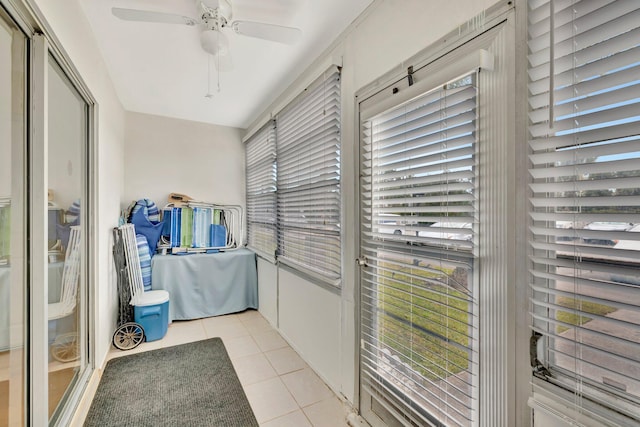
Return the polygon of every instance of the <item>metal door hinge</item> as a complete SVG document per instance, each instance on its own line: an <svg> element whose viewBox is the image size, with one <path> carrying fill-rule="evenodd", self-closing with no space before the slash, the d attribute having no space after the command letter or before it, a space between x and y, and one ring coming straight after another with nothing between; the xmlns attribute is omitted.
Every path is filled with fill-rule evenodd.
<svg viewBox="0 0 640 427"><path fill-rule="evenodd" d="M356 258L356 264L361 267L365 267L369 264L367 264L368 261L366 257L358 257L360 258Z"/></svg>

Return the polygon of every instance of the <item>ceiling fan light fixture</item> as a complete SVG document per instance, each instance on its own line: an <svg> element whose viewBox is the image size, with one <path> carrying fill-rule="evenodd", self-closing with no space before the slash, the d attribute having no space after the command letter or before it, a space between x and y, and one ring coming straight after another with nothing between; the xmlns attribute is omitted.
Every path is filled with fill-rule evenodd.
<svg viewBox="0 0 640 427"><path fill-rule="evenodd" d="M226 36L219 31L211 30L206 30L201 33L200 38L202 48L208 53L212 55L220 55L222 56L228 54L228 40Z"/></svg>
<svg viewBox="0 0 640 427"><path fill-rule="evenodd" d="M215 10L217 9L222 16L227 19L230 19L232 15L232 8L230 2L226 0L196 0L196 4L200 4L206 8L210 9Z"/></svg>

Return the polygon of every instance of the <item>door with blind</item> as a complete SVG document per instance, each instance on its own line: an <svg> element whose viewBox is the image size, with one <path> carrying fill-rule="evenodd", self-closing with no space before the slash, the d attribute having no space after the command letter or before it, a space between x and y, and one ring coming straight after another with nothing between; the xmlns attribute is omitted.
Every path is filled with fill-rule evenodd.
<svg viewBox="0 0 640 427"><path fill-rule="evenodd" d="M477 76L475 71L444 82L414 98L361 120L361 266L361 409L364 417L373 424L379 421L389 425L443 425L468 426L473 424L476 416L478 314L475 246L478 217L476 200Z"/></svg>
<svg viewBox="0 0 640 427"><path fill-rule="evenodd" d="M510 330L515 322L514 264L515 232L511 222L517 190L511 167L515 157L513 105L513 25L508 24L514 17L512 5L504 3L478 17L478 27L447 35L447 46L433 45L409 61L416 61L407 74L384 77L357 93L360 140L360 176L359 339L359 399L361 415L372 425L443 426L516 425L513 408L516 342Z"/></svg>

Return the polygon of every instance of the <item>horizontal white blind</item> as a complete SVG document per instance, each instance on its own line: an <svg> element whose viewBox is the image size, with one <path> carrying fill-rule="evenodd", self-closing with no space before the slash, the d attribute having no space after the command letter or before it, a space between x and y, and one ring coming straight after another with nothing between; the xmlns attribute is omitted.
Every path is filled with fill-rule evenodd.
<svg viewBox="0 0 640 427"><path fill-rule="evenodd" d="M474 181L476 106L476 89L470 76L462 80L459 87L433 92L376 117L364 124L364 137L372 141L371 146L365 148L365 167L371 168L372 173L363 190L374 195L366 208L373 228L366 231L371 238L405 243L406 241L468 251L472 248L472 230L475 208Z"/></svg>
<svg viewBox="0 0 640 427"><path fill-rule="evenodd" d="M335 69L321 77L276 117L277 130L278 236L278 260L335 285L339 284L341 271L340 216L340 73Z"/></svg>
<svg viewBox="0 0 640 427"><path fill-rule="evenodd" d="M529 35L531 200L531 278L533 329L546 338L541 361L550 372L549 380L563 384L575 393L598 397L603 404L619 409L621 400L634 405L640 404L640 244L640 3L634 0L606 1L530 0ZM640 405L633 416L640 418Z"/></svg>
<svg viewBox="0 0 640 427"><path fill-rule="evenodd" d="M247 216L248 246L271 257L275 257L277 244L276 167L276 150L274 121L270 121L267 125L249 139L245 145L246 171L246 192Z"/></svg>
<svg viewBox="0 0 640 427"><path fill-rule="evenodd" d="M471 426L476 418L474 391L477 368L478 306L473 294L473 267L474 225L477 221L476 184L476 88L473 74L420 96L362 123L362 251L367 265L362 271L361 332L363 347L361 351L363 382L369 390L396 406L397 412L420 424L430 422L456 426Z"/></svg>

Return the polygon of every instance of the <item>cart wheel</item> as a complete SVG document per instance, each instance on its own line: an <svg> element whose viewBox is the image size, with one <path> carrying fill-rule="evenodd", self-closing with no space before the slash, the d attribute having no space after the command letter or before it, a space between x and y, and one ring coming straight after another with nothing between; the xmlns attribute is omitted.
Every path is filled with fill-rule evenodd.
<svg viewBox="0 0 640 427"><path fill-rule="evenodd" d="M140 343L144 341L144 329L140 324L132 322L128 322L117 328L113 336L113 345L120 350L128 350L137 347Z"/></svg>
<svg viewBox="0 0 640 427"><path fill-rule="evenodd" d="M63 334L56 337L50 347L51 354L54 359L60 362L65 363L74 361L79 358L77 337L77 333L73 332L71 333Z"/></svg>

